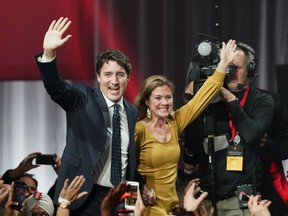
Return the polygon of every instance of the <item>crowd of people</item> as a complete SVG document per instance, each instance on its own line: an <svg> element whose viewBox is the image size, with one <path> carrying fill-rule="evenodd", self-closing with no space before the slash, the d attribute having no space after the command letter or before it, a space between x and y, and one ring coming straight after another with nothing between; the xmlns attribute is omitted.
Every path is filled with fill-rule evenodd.
<svg viewBox="0 0 288 216"><path fill-rule="evenodd" d="M123 97L131 75L132 66L127 56L119 50L109 49L97 55L96 69L97 89L81 84L72 84L62 79L56 60L56 50L70 40L71 35L63 36L71 24L70 19L61 17L51 23L45 35L43 43L43 52L35 56L36 63L41 74L46 91L57 104L66 112L67 122L67 139L61 158L56 154L53 167L58 176L51 190L46 193L37 191L38 182L33 175L29 174L29 170L39 167L33 160L42 153L38 152L32 153L22 160L17 168L8 170L2 175L0 183L0 193L1 213L6 216L19 215L55 215L60 216L100 215L104 216L121 215L150 216L163 215L237 215L270 216L269 208L271 201L261 198L257 192L261 192L261 150L267 153L271 147L269 138L275 136L269 130L274 114L274 101L270 95L251 86L249 80L255 76L256 60L254 50L246 44L237 43L233 40L223 43L219 53L220 60L213 74L207 78L200 88L191 92L191 96L182 107L174 110L174 84L162 75L149 76L144 82L133 105ZM198 178L191 180L186 187L183 198L179 198L176 190L177 168L181 152L178 140L185 130L186 151L198 157L192 167L198 167ZM140 183L134 210L125 210L125 196L129 190L128 181L135 181ZM14 191L19 181L25 183L25 199L15 206ZM193 87L194 80L189 80L189 88ZM278 151L287 147L283 143ZM217 102L214 101L216 97L222 98ZM191 167L189 161L185 161L187 166Z"/></svg>

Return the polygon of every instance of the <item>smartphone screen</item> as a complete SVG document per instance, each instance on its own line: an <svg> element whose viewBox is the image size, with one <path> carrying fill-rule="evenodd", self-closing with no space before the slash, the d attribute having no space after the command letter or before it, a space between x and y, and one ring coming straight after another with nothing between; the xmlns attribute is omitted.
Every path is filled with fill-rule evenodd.
<svg viewBox="0 0 288 216"><path fill-rule="evenodd" d="M128 187L128 191L129 197L128 195L125 199L125 209L132 210L136 209L135 208L136 203L137 199L137 195L139 187L139 183L138 182L128 181L127 183Z"/></svg>
<svg viewBox="0 0 288 216"><path fill-rule="evenodd" d="M249 201L250 197L250 196L245 193L241 191L239 194L239 200L245 201Z"/></svg>
<svg viewBox="0 0 288 216"><path fill-rule="evenodd" d="M239 205L241 209L244 209L248 208L248 203L250 195L254 194L253 193L253 189L252 185L241 185L243 186L238 186L237 189L238 198L239 202Z"/></svg>
<svg viewBox="0 0 288 216"><path fill-rule="evenodd" d="M22 204L25 199L26 199L25 195L26 189L27 186L25 182L19 181L15 181L14 184L14 186L12 198L13 204L12 203L11 208L18 210L20 210L22 208Z"/></svg>
<svg viewBox="0 0 288 216"><path fill-rule="evenodd" d="M55 154L40 154L42 155L38 155L36 158L36 164L49 165L54 165L55 163Z"/></svg>

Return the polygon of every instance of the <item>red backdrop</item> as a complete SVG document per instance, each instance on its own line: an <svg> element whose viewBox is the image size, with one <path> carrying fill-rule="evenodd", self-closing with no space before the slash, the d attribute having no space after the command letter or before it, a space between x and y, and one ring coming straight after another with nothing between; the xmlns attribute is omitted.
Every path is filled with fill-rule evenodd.
<svg viewBox="0 0 288 216"><path fill-rule="evenodd" d="M0 57L0 80L36 80L40 79L40 75L34 61L34 55L42 51L42 43L44 35L52 21L62 16L67 17L72 20L72 24L66 33L72 35L71 40L61 48L57 50L57 55L58 65L62 75L66 79L81 81L91 83L95 76L95 59L97 54L104 49L111 48L119 49L129 56L133 66L133 74L130 79L126 95L125 96L132 102L138 91L139 86L135 80L137 79L136 65L132 47L125 35L125 30L122 30L122 24L118 19L122 14L117 14L117 10L112 10L106 2L101 0L60 0L31 0L27 1L11 0L3 0L1 3L0 12L1 16L0 23L1 32L0 37L1 48Z"/></svg>
<svg viewBox="0 0 288 216"><path fill-rule="evenodd" d="M74 0L40 0L31 0L27 1L11 0L1 0L0 15L1 13L0 26L1 30L0 37L1 48L0 57L0 80L32 80L39 79L40 75L36 67L34 60L34 55L42 51L42 43L44 35L53 19L57 19L61 16L67 16L72 20L72 24L67 33L72 35L71 40L62 48L57 51L57 56L59 59L59 66L62 72L64 78L86 80L94 76L94 58L93 54L94 49L93 34L93 8L93 0L78 1Z"/></svg>

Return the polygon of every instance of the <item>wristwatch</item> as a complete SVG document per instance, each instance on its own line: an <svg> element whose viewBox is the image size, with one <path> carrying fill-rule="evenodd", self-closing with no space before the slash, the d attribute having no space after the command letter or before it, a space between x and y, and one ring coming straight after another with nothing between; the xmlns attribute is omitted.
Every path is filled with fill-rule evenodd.
<svg viewBox="0 0 288 216"><path fill-rule="evenodd" d="M60 202L62 203L59 203L59 207L63 209L69 209L69 207L68 203L64 202Z"/></svg>

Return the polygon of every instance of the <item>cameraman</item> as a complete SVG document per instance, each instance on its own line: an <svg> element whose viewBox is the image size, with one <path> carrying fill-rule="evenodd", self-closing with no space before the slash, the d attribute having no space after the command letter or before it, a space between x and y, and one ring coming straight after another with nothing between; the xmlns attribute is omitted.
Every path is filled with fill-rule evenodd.
<svg viewBox="0 0 288 216"><path fill-rule="evenodd" d="M261 161L259 145L259 141L269 126L273 117L274 107L273 99L267 94L251 86L250 83L257 75L255 73L256 59L254 50L246 44L238 43L237 48L239 51L232 63L230 73L226 76L225 85L220 91L220 100L210 104L203 114L199 118L186 128L185 135L185 140L186 146L185 157L186 169L190 162L191 165L199 164L198 171L201 189L208 192L208 196L204 203L208 212L212 204L216 209L216 215L243 215L251 216L247 206L247 202L240 200L243 196L239 196L239 191L251 194L255 194L259 191L261 175ZM196 84L198 80L193 80ZM212 120L207 122L208 119Z"/></svg>

